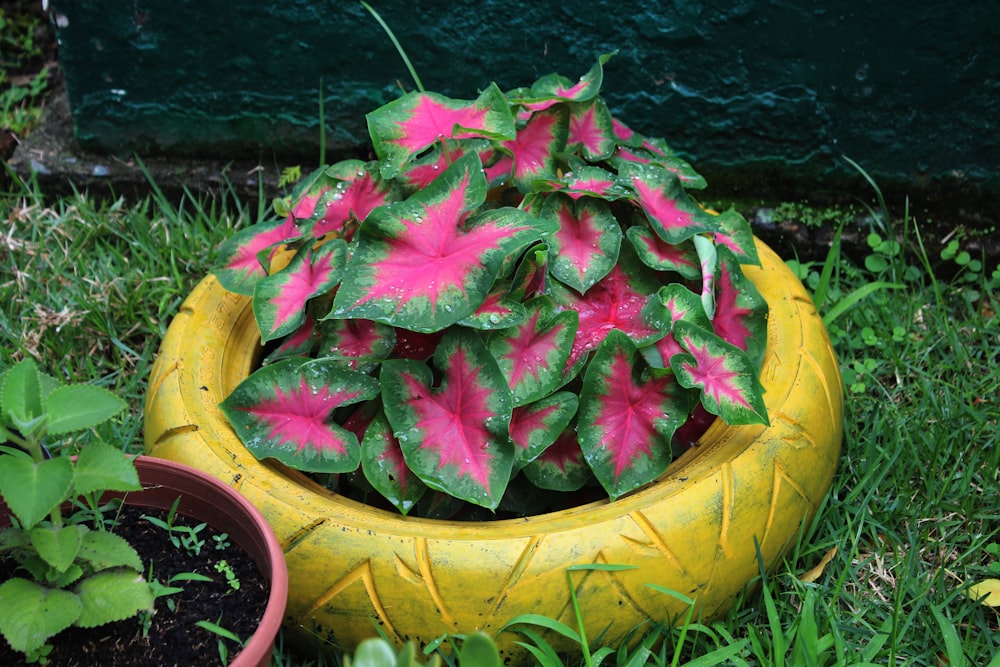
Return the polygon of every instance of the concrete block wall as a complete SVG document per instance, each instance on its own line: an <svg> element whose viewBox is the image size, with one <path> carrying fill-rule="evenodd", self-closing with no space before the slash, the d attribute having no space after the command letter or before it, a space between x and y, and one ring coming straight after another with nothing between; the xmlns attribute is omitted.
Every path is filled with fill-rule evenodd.
<svg viewBox="0 0 1000 667"><path fill-rule="evenodd" d="M878 178L912 187L996 188L1000 157L1000 13L988 3L831 0L820 2L689 0L653 1L371 0L409 54L426 87L456 97L471 97L491 79L505 90L554 71L576 79L604 52L618 51L607 65L604 93L613 111L640 132L663 136L705 173L764 175L792 189L850 172L840 155L849 155ZM407 70L381 28L358 2L289 0L272 3L229 0L50 0L77 140L88 149L110 152L224 157L251 154L265 159L318 161L321 95L330 157L359 152L368 143L363 114L412 86Z"/></svg>

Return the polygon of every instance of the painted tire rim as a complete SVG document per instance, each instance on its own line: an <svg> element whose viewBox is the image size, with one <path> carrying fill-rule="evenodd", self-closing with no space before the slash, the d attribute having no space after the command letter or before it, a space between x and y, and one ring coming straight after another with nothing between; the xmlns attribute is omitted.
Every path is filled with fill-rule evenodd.
<svg viewBox="0 0 1000 667"><path fill-rule="evenodd" d="M290 593L285 620L289 638L302 645L317 636L347 650L376 633L373 622L395 640L425 643L446 634L481 630L493 634L518 613L545 614L575 627L566 566L605 563L634 566L620 571L588 570L572 574L589 637L606 631L603 642L610 646L644 621L673 619L686 611L684 603L647 585L669 588L695 599L704 618L723 614L758 571L755 541L768 568L780 559L818 509L836 470L843 434L843 396L838 364L824 326L802 284L770 249L757 241L763 266L743 269L769 304L768 341L762 376L771 426L728 426L717 420L694 447L673 463L660 480L614 502L601 501L527 519L469 523L412 518L378 510L331 493L300 474L273 463L257 461L241 444L216 406L257 364L260 342L249 299L224 291L212 277L205 278L187 298L165 336L151 374L144 419L147 452L195 466L238 488L268 518L287 556ZM515 643L521 636L506 632L497 641L505 655L525 655ZM552 636L552 644L559 650L561 638Z"/></svg>

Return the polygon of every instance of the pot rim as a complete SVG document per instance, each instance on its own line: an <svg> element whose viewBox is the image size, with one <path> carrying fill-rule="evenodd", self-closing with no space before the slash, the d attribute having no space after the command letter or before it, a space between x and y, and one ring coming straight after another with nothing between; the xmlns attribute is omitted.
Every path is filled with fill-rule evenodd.
<svg viewBox="0 0 1000 667"><path fill-rule="evenodd" d="M275 638L283 621L288 595L288 574L283 550L271 526L260 510L237 490L215 477L188 465L150 455L143 454L134 458L142 480L142 473L166 474L169 478L182 481L185 485L193 483L210 490L209 493L193 493L184 489L143 481L144 491L122 494L127 499L130 494L155 492L159 488L167 488L171 494L180 492L182 501L178 511L185 515L205 522L217 530L226 530L239 547L250 555L261 572L269 581L269 594L264 613L257 628L233 659L230 666L241 667L253 664L268 665ZM212 497L225 499L224 513L207 511L215 506L204 504ZM234 526L220 527L220 516L230 516Z"/></svg>

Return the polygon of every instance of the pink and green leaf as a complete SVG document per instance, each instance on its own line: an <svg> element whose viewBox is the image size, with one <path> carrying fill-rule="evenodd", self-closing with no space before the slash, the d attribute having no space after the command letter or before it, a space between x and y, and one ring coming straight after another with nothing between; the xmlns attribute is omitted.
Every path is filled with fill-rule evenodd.
<svg viewBox="0 0 1000 667"><path fill-rule="evenodd" d="M509 281L497 281L492 288L484 301L473 314L460 321L460 325L475 329L484 330L502 329L516 325L524 321L527 315L523 304L509 294Z"/></svg>
<svg viewBox="0 0 1000 667"><path fill-rule="evenodd" d="M616 147L612 114L599 96L585 102L570 104L569 136L567 142L567 149L571 151L580 150L584 158L592 162L598 162L611 156Z"/></svg>
<svg viewBox="0 0 1000 667"><path fill-rule="evenodd" d="M555 311L554 303L548 297L538 297L525 303L526 319L516 326L493 332L488 339L488 347L498 364L510 388L515 406L523 405L537 400L549 394L562 383L562 372L566 365L574 340L577 327L577 314L570 310Z"/></svg>
<svg viewBox="0 0 1000 667"><path fill-rule="evenodd" d="M647 227L641 226L633 226L626 231L626 235L640 260L648 267L661 271L674 271L687 280L701 279L701 272L699 258L692 242L686 241L676 244L671 244L664 241Z"/></svg>
<svg viewBox="0 0 1000 667"><path fill-rule="evenodd" d="M492 188L504 186L510 184L512 178L514 166L513 156L507 150L500 148L494 148L480 153L484 167L484 171L487 181L488 187Z"/></svg>
<svg viewBox="0 0 1000 667"><path fill-rule="evenodd" d="M719 277L717 281L717 290L716 313L712 325L713 330L724 340L734 345L747 353L755 368L760 368L766 346L768 305L752 282L745 277L737 257L724 246L719 246Z"/></svg>
<svg viewBox="0 0 1000 667"><path fill-rule="evenodd" d="M345 277L334 300L333 316L370 319L417 331L430 332L441 330L475 312L486 298L497 274L508 255L554 231L554 224L512 208L486 210L469 219L469 213L485 201L486 187L478 156L473 154L461 157L431 186L404 201L375 209L362 226L358 244L345 271Z"/></svg>
<svg viewBox="0 0 1000 667"><path fill-rule="evenodd" d="M676 156L664 156L653 160L658 164L676 176L685 188L699 190L707 187L707 181L702 175L695 171L692 165L686 161Z"/></svg>
<svg viewBox="0 0 1000 667"><path fill-rule="evenodd" d="M269 260L283 244L300 240L304 236L292 218L263 222L239 231L226 239L219 247L219 264L213 269L213 273L226 290L246 296L252 295L256 283L268 274L270 267ZM262 256L265 261L262 265Z"/></svg>
<svg viewBox="0 0 1000 667"><path fill-rule="evenodd" d="M331 234L349 241L360 224L374 208L391 202L396 197L389 183L380 179L376 162L364 163L357 160L350 160L335 165L326 170L325 174L332 184L316 204L316 208L312 215L312 234L316 239Z"/></svg>
<svg viewBox="0 0 1000 667"><path fill-rule="evenodd" d="M612 120L615 139L620 145L633 148L637 148L641 146L643 142L643 137L618 118L613 118Z"/></svg>
<svg viewBox="0 0 1000 667"><path fill-rule="evenodd" d="M353 180L358 172L366 167L360 160L348 160L329 167L324 167L316 170L298 182L290 195L284 198L276 199L273 204L275 212L296 224L303 233L311 237L321 236L323 234L314 234L312 230L317 221L324 217L327 203L338 183L343 188L343 181Z"/></svg>
<svg viewBox="0 0 1000 667"><path fill-rule="evenodd" d="M522 301L546 293L548 285L547 277L548 273L549 245L544 243L540 243L527 250L516 269L509 292L510 298Z"/></svg>
<svg viewBox="0 0 1000 667"><path fill-rule="evenodd" d="M508 433L512 405L512 399L505 378L475 331L457 329L444 336L433 358L442 379L435 388L433 370L424 363L408 360L389 360L383 363L381 373L382 397L386 415L400 444L408 466L428 486L490 509L496 508L510 479L515 452Z"/></svg>
<svg viewBox="0 0 1000 667"><path fill-rule="evenodd" d="M533 189L542 192L558 191L573 199L579 199L583 197L593 197L609 201L630 197L631 193L618 183L616 176L601 167L591 166L584 166L574 169L559 178L547 181L537 181L533 183Z"/></svg>
<svg viewBox="0 0 1000 667"><path fill-rule="evenodd" d="M453 153L449 150L437 146L425 156L412 161L406 166L405 170L400 172L398 179L405 184L410 191L415 191L428 186L447 169L453 158Z"/></svg>
<svg viewBox="0 0 1000 667"><path fill-rule="evenodd" d="M483 139L452 140L448 139L439 141L428 151L407 163L406 167L397 175L396 180L402 183L410 193L426 187L445 171L453 162L463 155L474 152L479 154L484 163L494 154L490 143Z"/></svg>
<svg viewBox="0 0 1000 667"><path fill-rule="evenodd" d="M274 340L298 330L306 320L306 303L312 298L327 292L340 282L348 252L346 243L340 239L330 239L314 250L307 248L299 251L285 268L260 280L255 287L253 299L253 310L264 342Z"/></svg>
<svg viewBox="0 0 1000 667"><path fill-rule="evenodd" d="M763 400L763 393L754 364L746 353L707 330L688 322L681 321L674 324L674 336L685 352L671 358L671 366L681 386L701 390L701 403L710 413L720 416L729 424L769 424L767 410Z"/></svg>
<svg viewBox="0 0 1000 667"><path fill-rule="evenodd" d="M393 327L369 320L359 319L328 319L321 322L319 328L319 342L317 354L347 362L349 367L353 367L360 363L380 360L389 357L396 344L395 331Z"/></svg>
<svg viewBox="0 0 1000 667"><path fill-rule="evenodd" d="M676 386L670 373L649 369L639 356L633 342L623 333L614 330L605 339L588 366L580 396L578 423L578 437L585 457L596 477L612 499L656 479L667 467L672 459L671 439L675 430L687 418L687 409L675 400Z"/></svg>
<svg viewBox="0 0 1000 667"><path fill-rule="evenodd" d="M584 457L578 441L575 429L567 427L556 440L537 457L522 469L524 476L533 484L539 488L547 490L569 492L583 488L594 476Z"/></svg>
<svg viewBox="0 0 1000 667"><path fill-rule="evenodd" d="M671 324L671 332L649 345L642 347L640 351L646 361L651 367L659 369L669 369L671 360L675 354L685 353L674 337L672 330L674 324L680 321L686 321L706 329L711 329L712 324L704 310L700 296L681 284L672 283L661 288L659 292L659 298L669 313Z"/></svg>
<svg viewBox="0 0 1000 667"><path fill-rule="evenodd" d="M419 478L407 467L400 445L384 415L378 415L368 427L361 442L361 466L365 477L372 486L377 491L404 515L408 514L428 489Z"/></svg>
<svg viewBox="0 0 1000 667"><path fill-rule="evenodd" d="M366 115L370 134L380 163L382 178L393 178L411 158L442 139L487 138L497 140L509 140L515 137L514 119L507 101L495 84L491 84L475 101L455 100L436 93L410 93Z"/></svg>
<svg viewBox="0 0 1000 667"><path fill-rule="evenodd" d="M646 137L634 131L616 117L613 121L615 139L620 147L610 162L618 169L623 163L630 162L660 165L676 175L686 188L702 189L707 186L706 180L694 170L691 164L675 155L664 139Z"/></svg>
<svg viewBox="0 0 1000 667"><path fill-rule="evenodd" d="M760 265L760 260L757 252L755 240L750 226L743 216L735 208L717 215L719 230L715 235L716 243L729 249L738 259L742 264Z"/></svg>
<svg viewBox="0 0 1000 667"><path fill-rule="evenodd" d="M289 218L298 224L308 221L313 215L317 204L322 195L330 189L332 182L326 172L330 167L324 166L313 171L296 183L291 193L284 197L276 198L273 202L273 208L276 214L283 218ZM356 164L361 162L356 160L350 160Z"/></svg>
<svg viewBox="0 0 1000 667"><path fill-rule="evenodd" d="M559 306L576 311L579 317L578 331L565 369L570 370L589 353L598 347L609 332L616 329L625 333L638 345L650 344L669 330L670 316L657 293L663 281L639 262L627 243L622 248L618 262L609 274L582 295L556 285L552 287L552 295Z"/></svg>
<svg viewBox="0 0 1000 667"><path fill-rule="evenodd" d="M634 192L637 205L641 207L653 231L662 239L668 243L677 244L699 233L716 231L720 228L716 217L699 207L686 192L676 176L660 167L628 164L620 171L620 175Z"/></svg>
<svg viewBox="0 0 1000 667"><path fill-rule="evenodd" d="M615 265L619 255L622 237L621 227L606 202L590 198L576 200L556 195L546 201L541 215L556 221L560 228L549 240L551 256L550 271L551 275L582 294L607 275Z"/></svg>
<svg viewBox="0 0 1000 667"><path fill-rule="evenodd" d="M531 192L533 180L542 179L552 179L556 177L559 165L558 154L565 150L569 127L569 113L565 107L561 106L534 113L523 128L518 129L516 139L502 142L503 149L512 155L512 178L515 185L523 192Z"/></svg>
<svg viewBox="0 0 1000 667"><path fill-rule="evenodd" d="M258 459L273 458L296 469L311 472L337 473L355 470L360 462L360 445L356 436L333 421L332 414L337 408L373 398L379 394L379 383L372 377L346 370L336 362L324 359L306 360L296 358L263 367L246 378L219 406L248 450Z"/></svg>
<svg viewBox="0 0 1000 667"><path fill-rule="evenodd" d="M601 54L594 66L575 83L569 79L557 74L549 74L539 79L527 90L520 90L511 95L511 103L522 105L531 110L545 109L549 105L562 101L583 102L594 98L599 94L603 79L603 66L614 54Z"/></svg>
<svg viewBox="0 0 1000 667"><path fill-rule="evenodd" d="M311 314L307 312L303 324L295 331L285 337L273 351L269 352L263 361L263 365L274 363L283 359L308 356L312 351L315 345L317 335L315 319Z"/></svg>
<svg viewBox="0 0 1000 667"><path fill-rule="evenodd" d="M515 469L520 469L535 459L552 444L564 432L575 415L578 407L578 398L574 393L567 391L558 391L536 402L513 408L509 429L511 440L516 448Z"/></svg>
<svg viewBox="0 0 1000 667"><path fill-rule="evenodd" d="M708 186L706 179L694 170L693 166L683 159L673 154L665 143L660 140L650 140L634 133L632 142L625 144L619 138L619 146L612 156L608 161L610 165L617 169L627 168L629 164L651 165L659 167L675 175L684 187L690 189L703 189Z"/></svg>

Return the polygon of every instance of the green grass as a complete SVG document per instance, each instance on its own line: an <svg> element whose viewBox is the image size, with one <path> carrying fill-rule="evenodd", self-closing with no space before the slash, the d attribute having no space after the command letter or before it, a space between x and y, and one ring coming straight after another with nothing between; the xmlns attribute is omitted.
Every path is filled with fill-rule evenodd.
<svg viewBox="0 0 1000 667"><path fill-rule="evenodd" d="M999 612L966 597L967 584L1000 576L1000 452L997 396L1000 385L1000 274L978 258L962 255L963 246L921 249L922 241L902 202L891 203L901 209L869 240L870 254L854 261L833 254L826 264L794 265L809 288L821 296L846 384L846 435L843 461L828 498L781 566L761 577L763 584L722 620L707 622L693 616L679 627L666 627L659 618L638 631L646 640L630 649L593 645L590 656L604 655L608 665L1000 665ZM175 207L156 195L138 202L97 201L83 194L50 201L30 185L0 194L0 295L1 369L26 356L33 356L49 371L69 381L92 381L111 388L130 403L128 415L98 434L132 452L140 452L142 403L150 364L169 321L192 286L209 270L217 243L259 216L259 206L241 204L228 193L198 201L189 197ZM274 664L292 666L339 664L339 660L297 655L281 646ZM813 582L799 579L835 548L837 552Z"/></svg>

